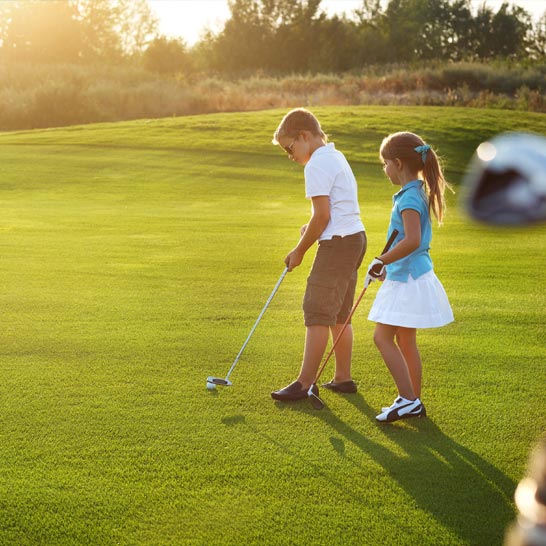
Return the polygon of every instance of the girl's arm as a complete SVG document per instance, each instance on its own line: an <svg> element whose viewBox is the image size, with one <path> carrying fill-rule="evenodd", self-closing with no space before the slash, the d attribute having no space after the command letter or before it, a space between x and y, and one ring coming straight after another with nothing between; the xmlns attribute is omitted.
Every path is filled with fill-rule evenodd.
<svg viewBox="0 0 546 546"><path fill-rule="evenodd" d="M419 247L421 240L420 214L416 210L410 209L402 210L402 216L405 236L399 243L386 253L378 257L385 265L392 263L405 257L411 253Z"/></svg>
<svg viewBox="0 0 546 546"><path fill-rule="evenodd" d="M292 271L296 267L300 265L306 252L315 242L320 236L328 224L330 217L330 204L328 196L318 196L312 198L312 215L306 229L301 238L297 246L286 256L285 261L288 271Z"/></svg>

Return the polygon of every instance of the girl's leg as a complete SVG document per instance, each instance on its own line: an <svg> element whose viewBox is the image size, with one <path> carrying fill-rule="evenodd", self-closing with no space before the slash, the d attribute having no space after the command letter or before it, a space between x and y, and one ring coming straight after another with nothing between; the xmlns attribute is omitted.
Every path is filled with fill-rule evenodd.
<svg viewBox="0 0 546 546"><path fill-rule="evenodd" d="M417 397L414 391L407 364L401 351L395 342L395 335L399 327L377 323L374 335L374 341L380 352L397 386L399 395L410 400L415 400Z"/></svg>
<svg viewBox="0 0 546 546"><path fill-rule="evenodd" d="M348 324L344 331L335 348L334 351L336 363L334 381L336 383L346 382L351 380L351 365L353 342L353 332L352 325ZM343 327L343 324L337 324L331 329L332 339L334 343Z"/></svg>
<svg viewBox="0 0 546 546"><path fill-rule="evenodd" d="M407 365L413 388L415 395L420 398L421 394L422 372L422 366L420 354L416 342L416 328L404 328L400 327L397 332L396 337L398 345L403 355Z"/></svg>
<svg viewBox="0 0 546 546"><path fill-rule="evenodd" d="M329 327L320 325L307 326L303 361L298 380L306 390L313 384L328 342Z"/></svg>

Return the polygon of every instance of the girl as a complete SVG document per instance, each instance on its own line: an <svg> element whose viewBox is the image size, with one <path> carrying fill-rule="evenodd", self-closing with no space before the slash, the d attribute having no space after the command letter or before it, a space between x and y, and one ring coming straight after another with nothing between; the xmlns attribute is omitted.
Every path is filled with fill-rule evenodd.
<svg viewBox="0 0 546 546"><path fill-rule="evenodd" d="M385 280L378 292L368 318L377 323L374 334L374 341L398 388L398 396L390 407L384 407L376 419L381 422L391 422L399 419L426 415L425 407L420 400L422 367L416 340L416 329L438 327L453 322L453 314L443 287L434 272L429 252L431 237L431 212L441 225L445 208L444 195L445 189L450 187L444 178L436 153L417 135L407 132L399 132L386 137L381 144L380 153L385 173L393 184L402 187L393 197L393 205L388 234L397 229L399 234L390 250L372 261L367 273L373 279Z"/></svg>

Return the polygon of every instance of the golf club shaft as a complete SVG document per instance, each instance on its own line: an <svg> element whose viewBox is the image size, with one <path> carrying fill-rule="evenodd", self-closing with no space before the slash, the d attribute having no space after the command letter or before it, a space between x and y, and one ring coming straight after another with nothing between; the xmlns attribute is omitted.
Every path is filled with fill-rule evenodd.
<svg viewBox="0 0 546 546"><path fill-rule="evenodd" d="M278 289L287 272L288 272L287 266L282 273L275 286L258 317L248 336L236 357L227 374L224 380L227 380L235 367L241 356L245 348L259 323L266 310Z"/></svg>
<svg viewBox="0 0 546 546"><path fill-rule="evenodd" d="M314 382L316 385L324 369L333 353L347 326L351 320L367 289L368 285L366 283L353 307L341 330L337 336L333 344L322 365L318 371ZM398 234L398 230L393 230L393 231L386 244L381 254L383 254L389 250Z"/></svg>
<svg viewBox="0 0 546 546"><path fill-rule="evenodd" d="M314 383L317 383L322 373L330 358L334 352L337 345L352 317L364 295L367 289L366 285L360 294L342 328L335 340L321 367L317 373Z"/></svg>

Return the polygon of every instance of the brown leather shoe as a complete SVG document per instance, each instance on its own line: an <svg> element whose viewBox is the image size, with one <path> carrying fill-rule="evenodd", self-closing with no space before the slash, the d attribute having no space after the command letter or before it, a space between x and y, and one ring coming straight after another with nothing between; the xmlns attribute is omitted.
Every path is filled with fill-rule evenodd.
<svg viewBox="0 0 546 546"><path fill-rule="evenodd" d="M333 391L342 393L346 394L355 393L357 392L357 385L353 380L337 383L336 384L333 380L329 382L322 385L322 387L329 389Z"/></svg>
<svg viewBox="0 0 546 546"><path fill-rule="evenodd" d="M283 401L295 401L304 399L308 397L307 390L303 388L302 383L296 381L282 389L275 391L271 392L271 397L276 400Z"/></svg>

